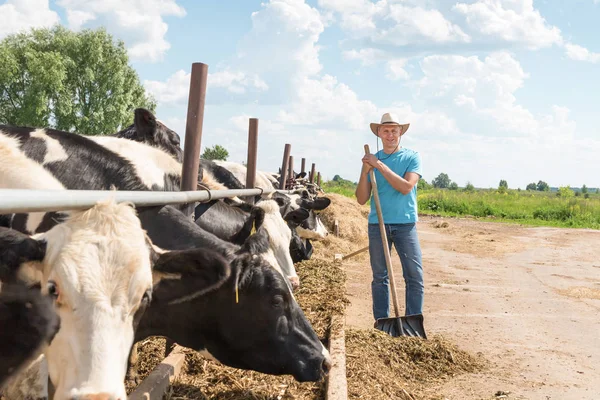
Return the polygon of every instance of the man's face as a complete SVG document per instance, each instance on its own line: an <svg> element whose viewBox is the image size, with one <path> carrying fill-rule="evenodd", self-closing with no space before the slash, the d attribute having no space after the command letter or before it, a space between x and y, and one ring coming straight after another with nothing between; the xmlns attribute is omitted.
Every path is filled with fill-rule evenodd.
<svg viewBox="0 0 600 400"><path fill-rule="evenodd" d="M399 140L401 131L399 126L395 125L383 125L378 128L378 135L381 139L385 147L397 147Z"/></svg>

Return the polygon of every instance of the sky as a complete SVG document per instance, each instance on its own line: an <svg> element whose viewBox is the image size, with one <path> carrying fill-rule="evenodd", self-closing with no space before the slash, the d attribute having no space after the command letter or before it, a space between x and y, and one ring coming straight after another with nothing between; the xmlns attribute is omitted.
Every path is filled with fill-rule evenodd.
<svg viewBox="0 0 600 400"><path fill-rule="evenodd" d="M600 5L600 0L267 0L0 0L0 39L19 30L61 24L73 30L102 27L126 44L131 62L147 91L157 99L156 116L179 134L184 142L191 64L197 61L209 65L201 151L218 143L230 151L229 161L246 161L249 118L258 118L258 169L275 172L280 168L285 144L289 142L297 170L304 156L308 169L313 162L325 180L337 175L353 181L358 180L365 143L375 152L381 145L369 129L369 122L378 122L384 112L394 112L402 122L411 124L400 145L420 152L424 178L429 182L443 172L462 187L469 181L477 187L496 187L503 178L511 188L524 188L529 183L544 180L551 186L600 187Z"/></svg>

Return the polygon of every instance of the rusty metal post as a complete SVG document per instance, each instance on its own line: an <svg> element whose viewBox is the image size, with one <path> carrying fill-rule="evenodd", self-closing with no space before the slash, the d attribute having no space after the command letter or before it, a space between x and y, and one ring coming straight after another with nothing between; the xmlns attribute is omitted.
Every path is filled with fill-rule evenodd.
<svg viewBox="0 0 600 400"><path fill-rule="evenodd" d="M289 158L289 167L288 165L289 170L288 177L288 181L290 181L294 179L294 170L293 172L294 165L293 161L293 156L290 155Z"/></svg>
<svg viewBox="0 0 600 400"><path fill-rule="evenodd" d="M301 171L300 171L301 173L305 172L305 163L306 159L304 158L302 158L301 161Z"/></svg>
<svg viewBox="0 0 600 400"><path fill-rule="evenodd" d="M201 63L193 63L192 66L188 104L183 161L182 166L181 191L188 191L197 189L202 132L207 81L208 65ZM185 215L193 215L194 203L185 205L181 208Z"/></svg>
<svg viewBox="0 0 600 400"><path fill-rule="evenodd" d="M247 161L246 188L255 188L256 176L257 148L258 134L258 118L250 118L249 121L248 142ZM246 199L249 203L254 204L254 196L251 196Z"/></svg>
<svg viewBox="0 0 600 400"><path fill-rule="evenodd" d="M319 187L321 184L321 176L320 172L318 172L317 177L317 182L316 182Z"/></svg>
<svg viewBox="0 0 600 400"><path fill-rule="evenodd" d="M279 189L285 189L285 185L287 174L288 168L289 158L291 151L291 144L285 144L282 164L280 178L279 187L280 185Z"/></svg>
<svg viewBox="0 0 600 400"><path fill-rule="evenodd" d="M315 171L316 167L315 163L312 163L312 166L309 178L310 182L310 183L314 183L315 177Z"/></svg>

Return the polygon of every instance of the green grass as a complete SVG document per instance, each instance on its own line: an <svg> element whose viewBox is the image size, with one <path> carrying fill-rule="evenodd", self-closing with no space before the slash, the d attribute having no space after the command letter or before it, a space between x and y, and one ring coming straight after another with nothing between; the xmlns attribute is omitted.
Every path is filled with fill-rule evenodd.
<svg viewBox="0 0 600 400"><path fill-rule="evenodd" d="M591 193L587 199L582 196L576 196L568 198L558 197L555 192L520 191L512 190L501 193L495 190L476 190L472 192L467 192L459 190L430 189L418 191L418 204L420 213L447 216L467 216L484 218L497 221L512 222L528 225L600 229L600 195ZM323 188L327 193L337 193L353 198L355 186L346 182L340 185L336 182L328 181L323 184Z"/></svg>

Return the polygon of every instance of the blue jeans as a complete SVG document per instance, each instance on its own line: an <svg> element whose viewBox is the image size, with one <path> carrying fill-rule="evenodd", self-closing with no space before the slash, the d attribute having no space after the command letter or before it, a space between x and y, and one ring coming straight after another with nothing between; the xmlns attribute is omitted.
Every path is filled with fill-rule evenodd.
<svg viewBox="0 0 600 400"><path fill-rule="evenodd" d="M393 244L400 258L405 284L405 296L406 310L405 315L422 314L424 298L424 283L422 261L422 256L415 222L406 224L385 224L388 249ZM373 274L372 286L373 312L375 320L390 317L390 299L389 280L380 230L378 224L368 224L370 262ZM392 258L392 265L397 271L397 265Z"/></svg>

